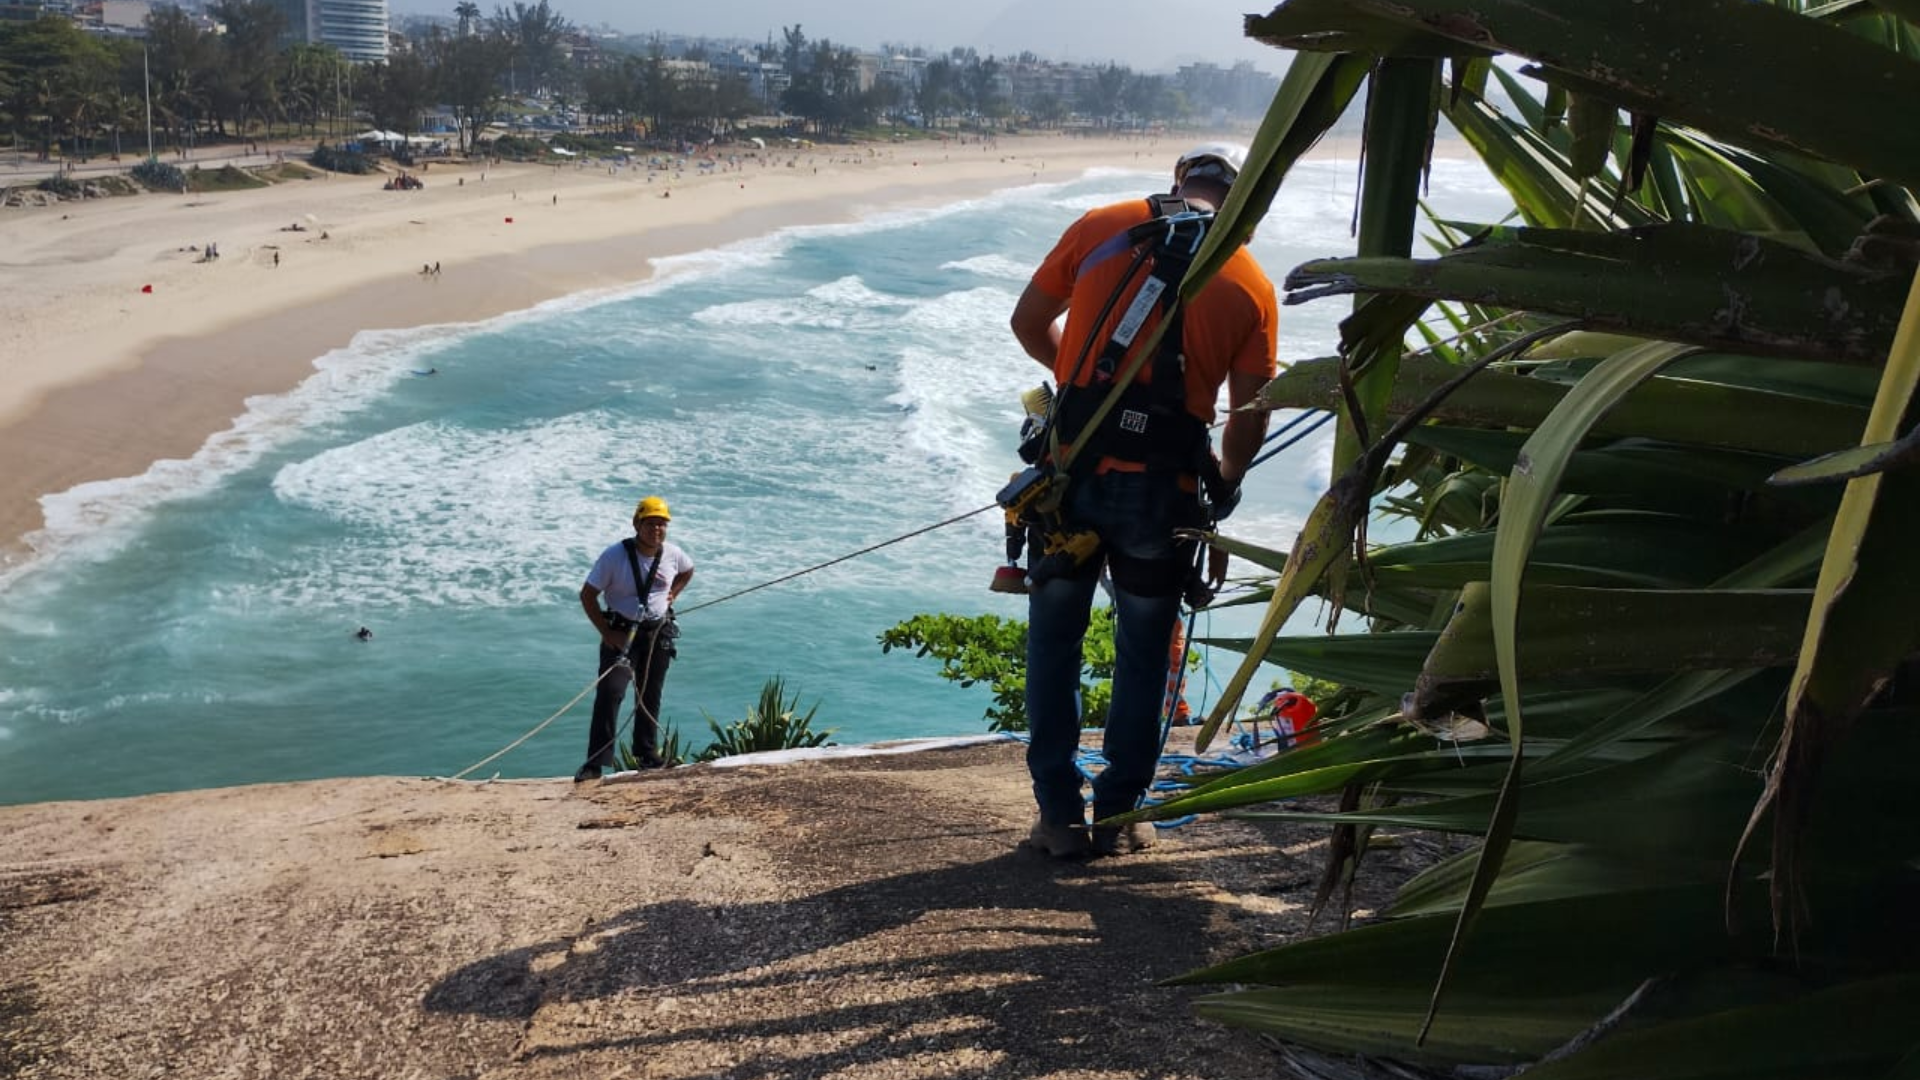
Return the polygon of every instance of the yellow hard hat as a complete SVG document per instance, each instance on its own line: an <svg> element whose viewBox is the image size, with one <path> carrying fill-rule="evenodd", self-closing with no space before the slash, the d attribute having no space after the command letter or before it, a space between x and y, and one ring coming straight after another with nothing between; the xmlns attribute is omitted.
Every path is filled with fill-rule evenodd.
<svg viewBox="0 0 1920 1080"><path fill-rule="evenodd" d="M633 515L636 520L656 517L670 521L671 517L668 506L664 499L657 496L649 496L640 500Z"/></svg>

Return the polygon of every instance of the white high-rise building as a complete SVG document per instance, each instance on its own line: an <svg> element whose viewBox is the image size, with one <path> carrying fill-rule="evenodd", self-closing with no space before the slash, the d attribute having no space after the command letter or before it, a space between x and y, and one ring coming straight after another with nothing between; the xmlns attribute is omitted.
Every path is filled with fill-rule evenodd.
<svg viewBox="0 0 1920 1080"><path fill-rule="evenodd" d="M387 0L307 0L310 41L334 46L349 59L358 62L385 61L388 56L389 14Z"/></svg>
<svg viewBox="0 0 1920 1080"><path fill-rule="evenodd" d="M287 34L294 40L334 46L349 60L361 63L383 61L388 57L389 14L387 0L276 0L287 17Z"/></svg>

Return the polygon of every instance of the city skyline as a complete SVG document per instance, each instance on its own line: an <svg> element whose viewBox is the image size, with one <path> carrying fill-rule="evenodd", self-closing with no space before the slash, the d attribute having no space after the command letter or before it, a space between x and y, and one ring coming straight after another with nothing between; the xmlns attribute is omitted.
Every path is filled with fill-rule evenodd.
<svg viewBox="0 0 1920 1080"><path fill-rule="evenodd" d="M1168 5L1140 0L1051 0L1047 4L1006 3L976 7L912 0L896 5L873 5L862 0L722 0L643 15L619 0L548 0L555 11L579 26L607 25L623 33L779 41L784 28L797 24L809 40L828 39L843 46L872 50L888 43L937 51L970 47L984 55L1007 56L1027 51L1054 61L1077 63L1118 63L1142 72L1170 72L1189 63L1210 62L1227 68L1244 59L1271 75L1284 71L1286 53L1243 37L1245 5L1241 0L1187 0L1170 19ZM393 16L422 15L452 16L453 0L389 0ZM502 3L482 4L486 16Z"/></svg>

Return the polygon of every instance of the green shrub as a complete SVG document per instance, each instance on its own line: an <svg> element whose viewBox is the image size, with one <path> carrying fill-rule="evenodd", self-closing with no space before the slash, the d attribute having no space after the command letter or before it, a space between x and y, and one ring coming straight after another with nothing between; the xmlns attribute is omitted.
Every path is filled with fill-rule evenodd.
<svg viewBox="0 0 1920 1080"><path fill-rule="evenodd" d="M686 763L691 758L682 735L674 724L667 722L661 725L656 750L661 759L670 767ZM625 771L637 770L640 765L629 744L621 743L616 745L615 753L619 769Z"/></svg>
<svg viewBox="0 0 1920 1080"><path fill-rule="evenodd" d="M548 149L547 144L536 138L512 135L504 135L493 141L489 149L492 154L504 160L519 161L534 160L546 156Z"/></svg>
<svg viewBox="0 0 1920 1080"><path fill-rule="evenodd" d="M716 740L698 755L698 760L707 761L722 757L772 750L816 747L824 744L834 731L813 732L809 727L818 709L818 703L803 716L797 715L799 697L797 692L790 702L785 697L784 679L777 676L765 682L757 705L750 708L745 718L725 725L703 712Z"/></svg>
<svg viewBox="0 0 1920 1080"><path fill-rule="evenodd" d="M182 193L188 190L188 182L184 173L174 165L154 160L150 160L137 165L129 173L134 179L150 189Z"/></svg>
<svg viewBox="0 0 1920 1080"><path fill-rule="evenodd" d="M245 170L233 165L226 165L216 170L201 170L196 167L188 177L189 187L196 192L217 192L243 190L267 186L266 182Z"/></svg>
<svg viewBox="0 0 1920 1080"><path fill-rule="evenodd" d="M332 172L356 175L365 175L375 171L375 166L366 155L322 142L317 145L309 160L315 167Z"/></svg>
<svg viewBox="0 0 1920 1080"><path fill-rule="evenodd" d="M64 174L58 174L41 179L35 186L40 190L52 193L62 198L75 198L81 196L81 187L74 179Z"/></svg>
<svg viewBox="0 0 1920 1080"><path fill-rule="evenodd" d="M883 632L879 638L884 653L897 648L916 648L916 656L932 656L942 662L941 677L965 687L987 682L994 700L984 713L991 731L1024 731L1029 728L1025 705L1027 623L994 615L960 616L945 614L919 614ZM1083 645L1083 676L1080 688L1083 727L1103 727L1111 698L1114 661L1114 623L1111 607L1094 611Z"/></svg>

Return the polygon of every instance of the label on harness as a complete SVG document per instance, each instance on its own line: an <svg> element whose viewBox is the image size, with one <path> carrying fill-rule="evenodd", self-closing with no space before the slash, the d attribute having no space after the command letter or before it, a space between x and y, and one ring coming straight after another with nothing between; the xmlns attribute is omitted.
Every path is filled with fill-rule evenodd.
<svg viewBox="0 0 1920 1080"><path fill-rule="evenodd" d="M1119 411L1119 428L1122 432L1138 434L1146 432L1148 428L1149 414L1141 410L1124 409Z"/></svg>
<svg viewBox="0 0 1920 1080"><path fill-rule="evenodd" d="M1155 277L1148 277L1129 306L1113 335L1113 340L1123 348L1130 347L1138 331L1166 287L1165 283Z"/></svg>

